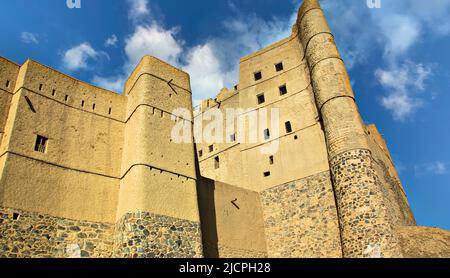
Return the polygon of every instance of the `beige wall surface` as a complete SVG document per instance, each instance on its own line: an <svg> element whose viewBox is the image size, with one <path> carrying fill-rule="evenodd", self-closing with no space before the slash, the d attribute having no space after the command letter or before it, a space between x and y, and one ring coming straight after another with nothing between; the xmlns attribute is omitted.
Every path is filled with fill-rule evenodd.
<svg viewBox="0 0 450 278"><path fill-rule="evenodd" d="M19 65L16 64L0 56L0 146L1 144L3 135L7 117L8 117L10 104L16 81L19 70Z"/></svg>
<svg viewBox="0 0 450 278"><path fill-rule="evenodd" d="M258 193L201 177L199 184L199 203L201 214L202 227L205 255L207 257L267 257L262 210L260 197Z"/></svg>

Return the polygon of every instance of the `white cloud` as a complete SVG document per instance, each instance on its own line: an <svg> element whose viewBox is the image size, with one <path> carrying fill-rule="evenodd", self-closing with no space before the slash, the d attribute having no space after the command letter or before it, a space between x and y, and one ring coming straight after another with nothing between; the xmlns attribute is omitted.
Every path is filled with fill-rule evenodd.
<svg viewBox="0 0 450 278"><path fill-rule="evenodd" d="M150 16L150 10L148 0L128 0L129 5L130 7L128 12L128 16L131 21L135 23L137 23L142 20L146 17Z"/></svg>
<svg viewBox="0 0 450 278"><path fill-rule="evenodd" d="M159 58L175 66L182 68L190 74L194 101L197 102L202 99L215 97L223 87L231 87L238 82L239 64L240 58L290 35L292 26L296 18L296 11L294 11L290 18L284 19L273 18L273 20L265 21L253 14L240 14L238 10L234 9L236 15L223 21L224 32L209 38L199 44L188 48L182 40L177 38L180 28L166 28L161 23L151 19L153 15L147 1L130 1L129 17L134 26L134 32L125 39L125 52L128 60L124 63L123 74L113 77L95 77L93 82L101 86L108 86L108 88L120 88L119 84L124 82L124 76L128 76L144 55L151 55ZM231 9L234 4L230 3Z"/></svg>
<svg viewBox="0 0 450 278"><path fill-rule="evenodd" d="M21 41L27 44L39 44L38 35L33 33L27 32L22 32L21 35Z"/></svg>
<svg viewBox="0 0 450 278"><path fill-rule="evenodd" d="M123 76L103 77L95 75L92 80L92 84L93 83L100 87L113 91L117 92L121 92L123 90L123 86L125 82L126 78Z"/></svg>
<svg viewBox="0 0 450 278"><path fill-rule="evenodd" d="M427 100L435 98L436 94L422 94L425 90L424 82L431 74L431 65L418 62L410 62L412 50L423 41L423 37L430 36L435 38L450 34L450 1L444 0L402 0L382 1L382 9L368 9L365 1L343 0L339 1L323 0L322 5L327 14L331 26L336 38L338 46L347 65L350 69L359 64L365 64L376 52L380 47L383 52L382 60L386 65L375 70L375 76L380 85L385 89L381 98L380 104L393 114L394 119L402 121L416 113L420 107L426 104Z"/></svg>
<svg viewBox="0 0 450 278"><path fill-rule="evenodd" d="M114 34L106 40L104 44L105 47L116 46L118 42L118 39L116 35Z"/></svg>
<svg viewBox="0 0 450 278"><path fill-rule="evenodd" d="M88 64L88 60L97 60L100 56L105 55L105 53L96 51L88 42L85 42L71 48L64 52L63 57L63 65L67 70L73 71L83 69L87 69L89 68Z"/></svg>
<svg viewBox="0 0 450 278"><path fill-rule="evenodd" d="M423 99L418 95L425 90L425 82L431 73L431 69L421 64L416 64L410 61L408 61L398 67L396 66L386 70L378 69L375 74L379 83L385 88L386 94L381 99L382 106L391 112L395 120L403 121L410 116L419 108L423 105Z"/></svg>
<svg viewBox="0 0 450 278"><path fill-rule="evenodd" d="M448 173L447 165L444 163L440 161L436 161L434 162L426 163L414 166L415 175L417 176L430 175L430 174L435 175L444 175Z"/></svg>
<svg viewBox="0 0 450 278"><path fill-rule="evenodd" d="M178 28L166 29L153 22L150 26L142 25L137 26L133 34L125 40L126 45L125 50L128 60L128 67L134 67L144 55L152 55L161 59L171 64L176 65L178 64L179 57L182 51L182 43L175 38Z"/></svg>

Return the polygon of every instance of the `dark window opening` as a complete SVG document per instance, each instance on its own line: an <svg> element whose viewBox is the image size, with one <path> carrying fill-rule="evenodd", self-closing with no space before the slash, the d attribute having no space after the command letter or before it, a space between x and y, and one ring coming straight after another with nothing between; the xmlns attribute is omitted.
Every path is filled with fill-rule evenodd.
<svg viewBox="0 0 450 278"><path fill-rule="evenodd" d="M40 84L39 87L39 91L42 91L43 87L43 84Z"/></svg>
<svg viewBox="0 0 450 278"><path fill-rule="evenodd" d="M215 158L215 169L218 169L220 166L220 161L218 156L216 157Z"/></svg>
<svg viewBox="0 0 450 278"><path fill-rule="evenodd" d="M232 134L231 136L230 134L230 140L231 142L235 142L236 140L236 134Z"/></svg>
<svg viewBox="0 0 450 278"><path fill-rule="evenodd" d="M254 77L255 81L257 81L261 79L262 79L262 75L261 71L254 73Z"/></svg>
<svg viewBox="0 0 450 278"><path fill-rule="evenodd" d="M286 132L289 133L293 132L292 131L292 129L291 122L289 121L285 123Z"/></svg>
<svg viewBox="0 0 450 278"><path fill-rule="evenodd" d="M279 87L279 91L281 96L287 94L287 86L285 85L283 85Z"/></svg>
<svg viewBox="0 0 450 278"><path fill-rule="evenodd" d="M202 157L203 155L203 151L201 149L199 152L199 157Z"/></svg>
<svg viewBox="0 0 450 278"><path fill-rule="evenodd" d="M213 152L214 151L214 147L215 146L211 145L209 147L209 152Z"/></svg>
<svg viewBox="0 0 450 278"><path fill-rule="evenodd" d="M65 95L65 101L67 102L69 98L69 96L67 95Z"/></svg>
<svg viewBox="0 0 450 278"><path fill-rule="evenodd" d="M298 140L298 136L296 134L294 137L294 140Z"/></svg>
<svg viewBox="0 0 450 278"><path fill-rule="evenodd" d="M20 213L13 213L13 220L18 220L20 215L18 214Z"/></svg>
<svg viewBox="0 0 450 278"><path fill-rule="evenodd" d="M238 89L238 85L235 85L234 88L235 91L239 90Z"/></svg>
<svg viewBox="0 0 450 278"><path fill-rule="evenodd" d="M81 106L84 107L85 102L86 101L82 100Z"/></svg>
<svg viewBox="0 0 450 278"><path fill-rule="evenodd" d="M264 132L264 136L265 140L268 140L270 137L270 130L269 129L265 129Z"/></svg>
<svg viewBox="0 0 450 278"><path fill-rule="evenodd" d="M112 111L112 108L109 108L108 114L111 115Z"/></svg>
<svg viewBox="0 0 450 278"><path fill-rule="evenodd" d="M281 61L280 63L276 64L275 67L277 72L282 71L284 69L283 64Z"/></svg>
<svg viewBox="0 0 450 278"><path fill-rule="evenodd" d="M264 172L264 177L269 177L271 174L269 170L268 172Z"/></svg>
<svg viewBox="0 0 450 278"><path fill-rule="evenodd" d="M35 151L43 153L47 152L46 151L47 146L48 138L38 135L37 134L35 145Z"/></svg>
<svg viewBox="0 0 450 278"><path fill-rule="evenodd" d="M271 165L275 164L274 163L274 156L270 156L269 159L270 166Z"/></svg>
<svg viewBox="0 0 450 278"><path fill-rule="evenodd" d="M95 102L92 107L92 108L94 111L96 107Z"/></svg>
<svg viewBox="0 0 450 278"><path fill-rule="evenodd" d="M263 104L265 102L265 98L264 94L261 94L257 96L257 100L258 104Z"/></svg>
<svg viewBox="0 0 450 278"><path fill-rule="evenodd" d="M56 90L54 88L52 91L52 96L55 96L56 94Z"/></svg>
<svg viewBox="0 0 450 278"><path fill-rule="evenodd" d="M10 82L8 79L6 82L6 88L9 88Z"/></svg>

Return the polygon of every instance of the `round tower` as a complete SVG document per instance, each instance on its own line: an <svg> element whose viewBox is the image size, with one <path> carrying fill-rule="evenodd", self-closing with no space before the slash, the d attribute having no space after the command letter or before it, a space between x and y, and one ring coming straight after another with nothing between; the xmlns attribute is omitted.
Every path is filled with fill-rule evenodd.
<svg viewBox="0 0 450 278"><path fill-rule="evenodd" d="M335 194L338 210L342 244L344 257L368 257L372 256L391 257L398 257L402 256L394 230L394 226L387 211L381 184L374 167L374 163L365 132L364 124L357 107L348 74L318 0L305 0L299 12L297 23L301 41L309 67L311 76L316 103L323 121Z"/></svg>

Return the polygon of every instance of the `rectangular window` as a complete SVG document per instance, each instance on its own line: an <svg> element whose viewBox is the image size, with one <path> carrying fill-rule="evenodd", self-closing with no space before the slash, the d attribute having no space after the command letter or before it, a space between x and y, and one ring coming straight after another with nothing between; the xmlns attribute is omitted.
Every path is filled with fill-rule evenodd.
<svg viewBox="0 0 450 278"><path fill-rule="evenodd" d="M108 114L111 115L112 111L112 108L109 108Z"/></svg>
<svg viewBox="0 0 450 278"><path fill-rule="evenodd" d="M215 146L211 145L209 147L209 152L213 152L214 151L214 147Z"/></svg>
<svg viewBox="0 0 450 278"><path fill-rule="evenodd" d="M48 138L38 135L37 134L35 145L35 151L43 153L47 152L46 151L47 146Z"/></svg>
<svg viewBox="0 0 450 278"><path fill-rule="evenodd" d="M221 168L220 167L220 161L218 156L216 157L215 158L215 162L214 160L215 164L215 169Z"/></svg>
<svg viewBox="0 0 450 278"><path fill-rule="evenodd" d="M274 164L274 156L270 156L269 159L269 164L272 165Z"/></svg>
<svg viewBox="0 0 450 278"><path fill-rule="evenodd" d="M264 172L264 177L269 177L271 175L270 171L266 171L268 172Z"/></svg>
<svg viewBox="0 0 450 278"><path fill-rule="evenodd" d="M291 133L292 131L292 129L291 122L289 121L285 123L286 133Z"/></svg>
<svg viewBox="0 0 450 278"><path fill-rule="evenodd" d="M95 110L96 107L95 102L92 107L92 110Z"/></svg>
<svg viewBox="0 0 450 278"><path fill-rule="evenodd" d="M199 152L199 157L202 157L203 155L203 151L201 149Z"/></svg>
<svg viewBox="0 0 450 278"><path fill-rule="evenodd" d="M230 136L230 142L235 142L236 140L236 134L235 133L231 135Z"/></svg>
<svg viewBox="0 0 450 278"><path fill-rule="evenodd" d="M259 72L255 72L254 74L254 78L256 82L257 81L261 79L262 79L262 74L260 70Z"/></svg>
<svg viewBox="0 0 450 278"><path fill-rule="evenodd" d="M265 98L264 94L261 94L257 96L257 101L259 105L264 103L265 102Z"/></svg>
<svg viewBox="0 0 450 278"><path fill-rule="evenodd" d="M65 101L67 102L69 98L69 96L67 95L65 95Z"/></svg>
<svg viewBox="0 0 450 278"><path fill-rule="evenodd" d="M40 84L39 87L39 91L42 91L43 87L43 84Z"/></svg>
<svg viewBox="0 0 450 278"><path fill-rule="evenodd" d="M279 91L281 96L287 94L287 86L285 85L283 85L279 87Z"/></svg>
<svg viewBox="0 0 450 278"><path fill-rule="evenodd" d="M6 82L6 88L9 88L10 82L8 79Z"/></svg>
<svg viewBox="0 0 450 278"><path fill-rule="evenodd" d="M84 107L85 102L86 101L82 100L81 106Z"/></svg>
<svg viewBox="0 0 450 278"><path fill-rule="evenodd" d="M277 72L282 71L284 69L283 64L281 61L279 64L278 62L275 66Z"/></svg>
<svg viewBox="0 0 450 278"><path fill-rule="evenodd" d="M54 88L52 91L52 96L55 96L56 94L56 90Z"/></svg>
<svg viewBox="0 0 450 278"><path fill-rule="evenodd" d="M269 129L265 129L264 132L264 136L265 140L268 140L270 137L270 130Z"/></svg>

